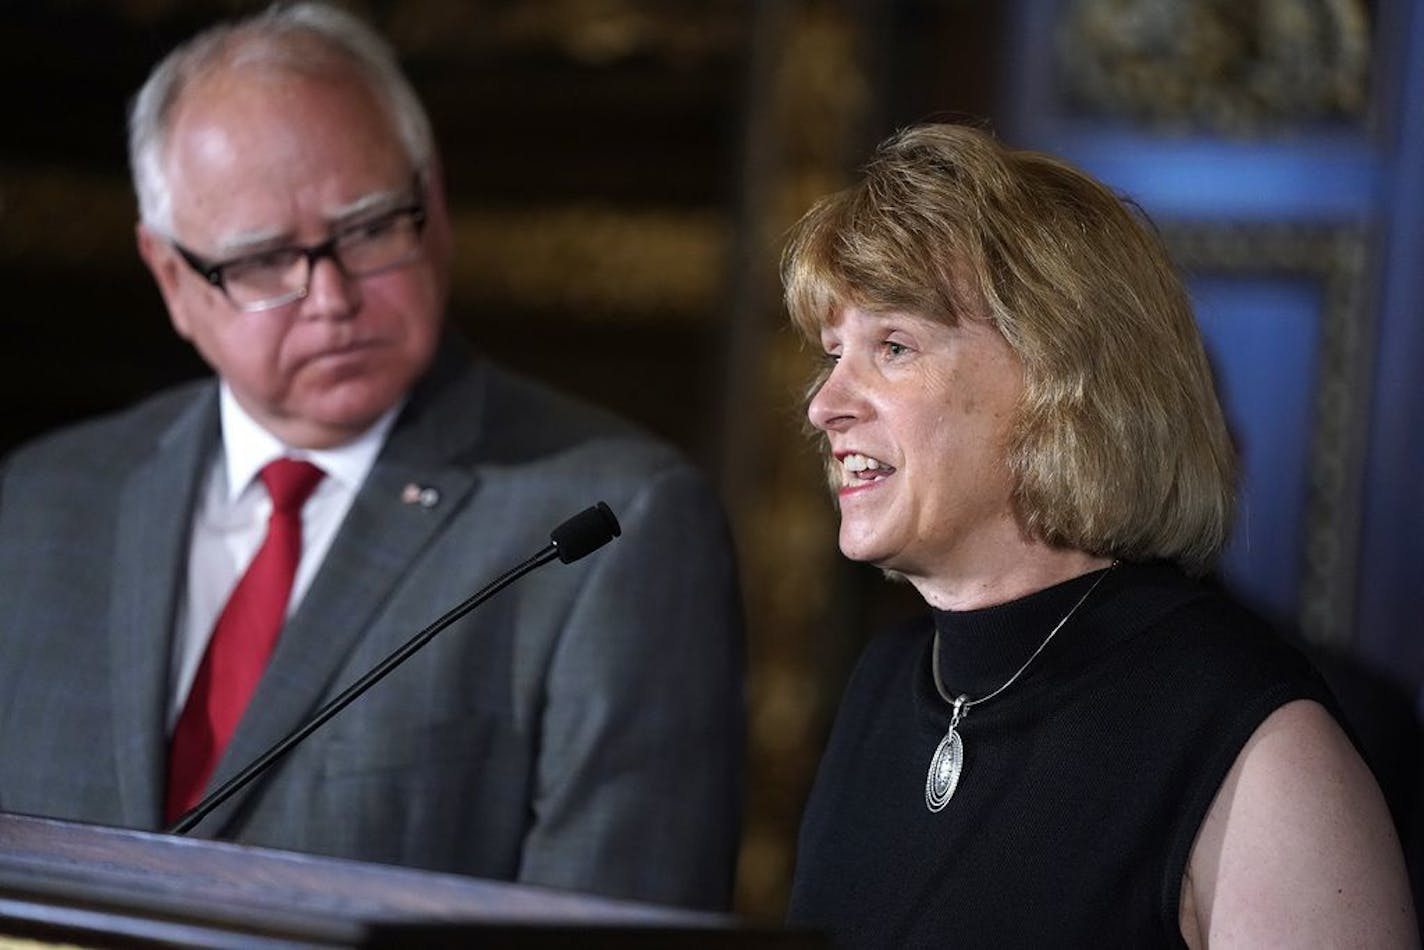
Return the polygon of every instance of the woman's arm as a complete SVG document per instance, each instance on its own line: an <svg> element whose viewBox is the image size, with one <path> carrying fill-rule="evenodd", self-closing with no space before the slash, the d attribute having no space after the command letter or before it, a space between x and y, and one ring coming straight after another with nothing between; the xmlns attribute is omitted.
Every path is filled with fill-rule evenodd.
<svg viewBox="0 0 1424 950"><path fill-rule="evenodd" d="M1249 739L1223 783L1198 833L1182 888L1181 928L1189 947L1231 947L1296 946L1399 948L1420 946L1404 860L1385 801L1373 777L1338 724L1320 704L1297 700L1273 712Z"/></svg>

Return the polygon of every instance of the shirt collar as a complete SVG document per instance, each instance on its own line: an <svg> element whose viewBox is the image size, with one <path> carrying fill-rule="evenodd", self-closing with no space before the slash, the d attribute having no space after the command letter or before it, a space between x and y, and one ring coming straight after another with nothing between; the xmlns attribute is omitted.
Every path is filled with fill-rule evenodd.
<svg viewBox="0 0 1424 950"><path fill-rule="evenodd" d="M223 459L222 467L226 476L226 499L230 505L239 498L266 464L282 456L305 459L320 467L329 479L352 491L359 487L372 466L404 402L400 400L358 437L342 445L330 449L311 450L290 448L251 417L236 399L226 381L221 381L219 393Z"/></svg>

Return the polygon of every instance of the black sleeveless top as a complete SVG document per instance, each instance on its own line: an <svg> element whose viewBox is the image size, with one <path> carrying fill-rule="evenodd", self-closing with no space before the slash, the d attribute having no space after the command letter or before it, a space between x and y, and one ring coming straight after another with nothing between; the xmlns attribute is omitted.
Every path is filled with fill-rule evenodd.
<svg viewBox="0 0 1424 950"><path fill-rule="evenodd" d="M845 947L1182 947L1178 921L1181 882L1198 827L1244 743L1271 712L1291 700L1309 698L1335 710L1327 688L1304 659L1233 602L1166 565L1122 565L1114 568L1022 676L998 697L975 707L960 722L964 764L955 796L941 812L931 814L924 801L929 760L949 726L950 708L932 684L930 656L934 626L940 630L940 669L947 693L977 699L991 693L1015 672L1102 573L1088 574L1007 604L974 611L944 612L881 636L868 645L849 683L803 819L789 923L823 930Z"/></svg>

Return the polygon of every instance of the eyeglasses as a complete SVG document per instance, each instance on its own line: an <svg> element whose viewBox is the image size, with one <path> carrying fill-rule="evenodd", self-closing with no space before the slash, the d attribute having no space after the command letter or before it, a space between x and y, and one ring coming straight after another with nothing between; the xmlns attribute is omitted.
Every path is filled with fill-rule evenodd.
<svg viewBox="0 0 1424 950"><path fill-rule="evenodd" d="M173 240L169 242L188 265L212 285L220 289L240 311L255 312L276 308L305 297L309 292L312 273L318 261L329 257L347 278L368 277L406 264L421 256L420 240L427 215L423 204L415 203L336 230L327 240L312 246L286 246L217 262L207 261Z"/></svg>

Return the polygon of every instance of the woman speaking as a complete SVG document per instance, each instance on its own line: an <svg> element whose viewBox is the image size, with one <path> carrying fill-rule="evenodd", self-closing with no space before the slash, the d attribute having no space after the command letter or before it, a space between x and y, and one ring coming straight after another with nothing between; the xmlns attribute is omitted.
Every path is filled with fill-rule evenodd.
<svg viewBox="0 0 1424 950"><path fill-rule="evenodd" d="M958 126L920 126L882 145L857 184L818 203L795 228L782 265L790 317L828 358L807 412L824 439L844 554L910 582L931 608L931 616L873 640L852 675L803 820L790 917L849 946L1416 946L1418 937L1400 848L1380 791L1331 712L1334 701L1310 667L1252 616L1203 582L1226 538L1233 511L1234 458L1188 299L1155 234L1100 183L1048 155L1006 149L987 134Z"/></svg>

